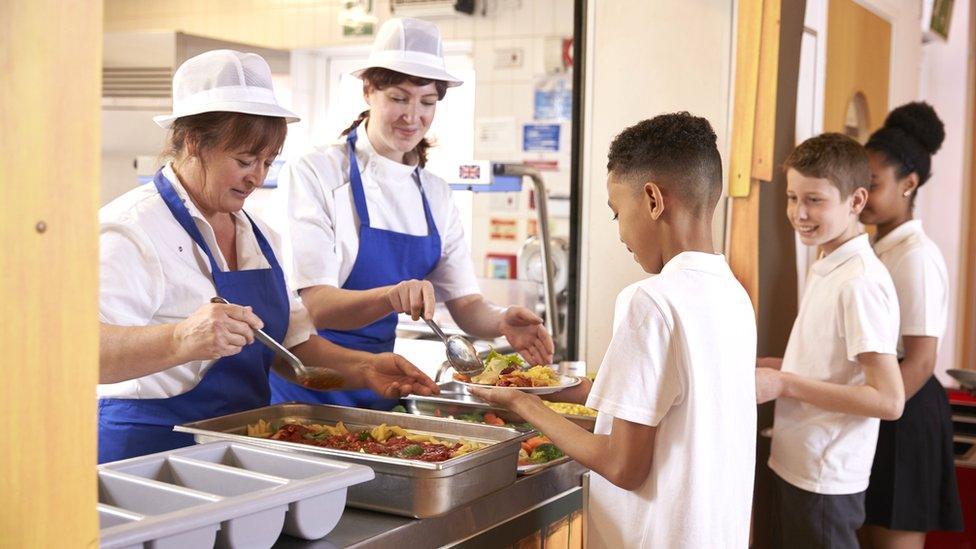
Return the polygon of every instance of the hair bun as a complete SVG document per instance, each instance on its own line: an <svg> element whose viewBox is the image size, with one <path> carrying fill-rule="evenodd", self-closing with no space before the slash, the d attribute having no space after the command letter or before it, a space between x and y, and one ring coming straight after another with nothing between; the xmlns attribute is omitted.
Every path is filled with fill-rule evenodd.
<svg viewBox="0 0 976 549"><path fill-rule="evenodd" d="M925 102L912 102L901 106L891 111L884 122L884 128L900 129L916 141L931 155L938 151L945 138L944 124L930 105Z"/></svg>

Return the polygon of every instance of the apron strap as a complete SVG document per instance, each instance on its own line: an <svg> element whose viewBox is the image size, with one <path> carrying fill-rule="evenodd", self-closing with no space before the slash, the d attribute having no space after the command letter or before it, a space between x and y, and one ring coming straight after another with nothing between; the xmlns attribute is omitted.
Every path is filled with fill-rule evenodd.
<svg viewBox="0 0 976 549"><path fill-rule="evenodd" d="M355 152L355 144L357 140L357 128L349 132L346 142L349 159L349 171L350 183L356 209L360 222L361 226L370 227L370 222L362 181L361 174Z"/></svg>
<svg viewBox="0 0 976 549"><path fill-rule="evenodd" d="M413 173L413 176L421 195L424 212L428 230L428 236L432 236L437 234L437 230L429 203L426 197L422 184L420 167L418 166Z"/></svg>
<svg viewBox="0 0 976 549"><path fill-rule="evenodd" d="M210 249L192 218L188 210L172 185L163 175L162 170L158 170L153 180L164 201L174 217L194 241L205 253L211 265L211 276L214 280L216 287L216 277L222 273ZM251 217L242 210L244 214L250 223L258 243L259 247L272 270L283 279L283 272L270 244Z"/></svg>
<svg viewBox="0 0 976 549"><path fill-rule="evenodd" d="M191 238L205 253L211 265L212 275L221 272L213 255L185 205L170 182L164 177L161 168L154 177L153 182L171 213Z"/></svg>
<svg viewBox="0 0 976 549"><path fill-rule="evenodd" d="M346 140L349 159L349 172L350 184L357 213L359 217L361 226L371 227L361 175L355 152L355 144L358 138L356 128L349 132ZM437 231L430 206L422 186L420 166L418 166L412 174L421 195L428 232L428 235L434 235Z"/></svg>

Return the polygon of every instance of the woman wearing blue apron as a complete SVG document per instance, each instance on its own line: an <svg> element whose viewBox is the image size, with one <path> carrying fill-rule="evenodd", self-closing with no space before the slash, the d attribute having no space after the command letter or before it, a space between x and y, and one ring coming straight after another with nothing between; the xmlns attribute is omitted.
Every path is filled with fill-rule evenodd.
<svg viewBox="0 0 976 549"><path fill-rule="evenodd" d="M381 26L367 63L351 74L363 80L364 97L369 107L344 133L340 142L317 148L287 164L280 175L280 218L287 221L280 227L290 245L286 265L293 285L298 288L320 335L339 344L369 352L388 352L393 350L398 313L409 313L414 319L431 318L436 300L444 302L457 324L470 335L487 338L503 336L531 363L549 363L554 346L541 318L523 307L500 308L491 304L481 295L457 210L445 181L425 169L429 144L425 138L439 101L449 88L463 83L445 70L440 34L435 24L420 20L393 18ZM294 386L271 374L272 402L303 401L388 409L397 403L368 392L318 392Z"/></svg>
<svg viewBox="0 0 976 549"><path fill-rule="evenodd" d="M276 236L241 210L246 196L262 184L273 159L285 141L286 123L298 118L275 102L268 65L257 55L217 49L187 60L174 75L174 114L155 118L158 124L171 130L167 155L173 159L155 174L152 185L143 185L112 201L100 210L100 307L99 462L113 461L192 444L192 436L171 431L174 425L268 405L270 398L268 375L273 356L270 350L254 341L253 330L259 327L291 349L308 364L327 365L339 371L350 386L367 386L391 395L414 391L429 392L434 384L402 358L345 349L316 337L307 309L288 287L275 253ZM231 304L210 304L213 296L221 296Z"/></svg>

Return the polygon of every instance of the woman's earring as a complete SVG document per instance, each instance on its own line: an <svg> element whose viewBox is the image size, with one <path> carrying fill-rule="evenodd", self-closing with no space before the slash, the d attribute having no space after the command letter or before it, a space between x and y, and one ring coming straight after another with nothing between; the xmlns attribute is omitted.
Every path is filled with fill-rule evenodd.
<svg viewBox="0 0 976 549"><path fill-rule="evenodd" d="M911 196L911 190L906 190L903 194L904 197L908 197Z"/></svg>

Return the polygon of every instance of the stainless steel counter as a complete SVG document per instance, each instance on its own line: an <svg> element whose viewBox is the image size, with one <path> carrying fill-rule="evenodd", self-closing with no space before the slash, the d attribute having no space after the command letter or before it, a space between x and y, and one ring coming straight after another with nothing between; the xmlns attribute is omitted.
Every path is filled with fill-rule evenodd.
<svg viewBox="0 0 976 549"><path fill-rule="evenodd" d="M587 470L575 461L569 461L533 475L519 478L514 484L492 493L442 516L426 519L412 519L374 512L347 508L335 529L322 540L306 541L283 535L274 546L280 548L304 548L327 549L351 547L364 548L405 548L438 547L465 540L473 547L506 545L501 537L507 536L515 540L530 531L582 507L582 476ZM493 531L490 539L478 535L502 524L498 535ZM511 525L506 533L503 525Z"/></svg>

